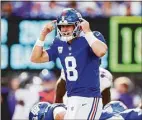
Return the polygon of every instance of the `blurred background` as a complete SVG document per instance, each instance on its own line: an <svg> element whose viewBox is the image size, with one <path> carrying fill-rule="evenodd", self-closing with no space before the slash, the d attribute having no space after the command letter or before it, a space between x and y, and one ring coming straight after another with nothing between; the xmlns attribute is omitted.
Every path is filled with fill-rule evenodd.
<svg viewBox="0 0 142 120"><path fill-rule="evenodd" d="M60 2L59 1L37 2L30 1L18 2L7 2L1 1L1 114L2 120L21 119L27 119L29 111L33 104L39 101L47 101L53 104L55 95L55 86L56 82L60 75L62 66L61 66L59 58L58 60L47 63L41 64L35 64L30 62L30 56L33 46L35 42L38 38L41 30L44 25L48 22L57 18L57 17L61 12L63 8L69 7L74 8L80 12L85 19L89 21L92 31L96 30L101 32L104 36L106 40L108 47L108 53L102 58L101 67L102 67L108 70L112 73L113 77L114 84L112 86L112 100L120 100L124 102L127 106L129 108L137 107L141 103L142 89L142 22L142 2L94 2L96 1L88 2L80 2L77 0L72 2L68 1ZM45 49L49 47L53 40L56 35L56 29L47 36L46 40Z"/></svg>

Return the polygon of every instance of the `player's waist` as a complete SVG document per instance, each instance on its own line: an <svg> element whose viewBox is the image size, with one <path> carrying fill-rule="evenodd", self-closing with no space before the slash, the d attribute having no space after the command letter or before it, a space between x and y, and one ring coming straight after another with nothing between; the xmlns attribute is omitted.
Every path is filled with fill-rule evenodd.
<svg viewBox="0 0 142 120"><path fill-rule="evenodd" d="M87 90L85 91L86 90L82 91L67 91L67 95L68 97L75 96L89 97L101 97L101 94L99 88L98 90L92 91Z"/></svg>

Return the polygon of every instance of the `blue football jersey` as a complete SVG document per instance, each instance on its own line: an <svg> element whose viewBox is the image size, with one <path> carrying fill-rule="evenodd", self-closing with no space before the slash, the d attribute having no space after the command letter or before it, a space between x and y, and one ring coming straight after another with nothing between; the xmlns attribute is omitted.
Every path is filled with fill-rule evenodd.
<svg viewBox="0 0 142 120"><path fill-rule="evenodd" d="M102 112L102 114L100 118L100 120L115 119L113 118L118 119L124 120L122 119L127 120L142 120L142 110L138 108L133 108L135 109L128 109L122 112L118 113L110 113L106 111Z"/></svg>
<svg viewBox="0 0 142 120"><path fill-rule="evenodd" d="M129 109L122 112L119 114L126 120L142 120L142 109L136 108L134 109Z"/></svg>
<svg viewBox="0 0 142 120"><path fill-rule="evenodd" d="M54 120L54 116L53 113L54 109L58 107L62 107L66 109L65 105L61 103L50 104L49 102L38 102L40 103L36 103L31 109L29 115L29 120Z"/></svg>
<svg viewBox="0 0 142 120"><path fill-rule="evenodd" d="M66 109L65 105L61 103L54 103L56 104L51 104L53 105L49 106L49 108L47 108L45 112L45 116L44 120L54 120L53 111L56 107L64 107Z"/></svg>
<svg viewBox="0 0 142 120"><path fill-rule="evenodd" d="M112 113L104 112L103 111L99 120L125 120L120 114Z"/></svg>
<svg viewBox="0 0 142 120"><path fill-rule="evenodd" d="M81 36L74 39L71 44L70 44L65 41L60 40L60 38L56 37L53 43L49 49L47 51L49 58L50 61L54 60L55 61L57 57L59 57L65 73L66 81L67 96L74 96L93 97L101 97L100 91L99 72L99 57L96 56L93 52L91 48L86 40L84 36L84 34L81 35ZM104 37L103 36L100 32L96 31L95 30L94 34L98 39L105 43Z"/></svg>
<svg viewBox="0 0 142 120"><path fill-rule="evenodd" d="M104 106L100 119L100 120L115 119L119 119L123 120L123 117L119 114L122 112L126 110L128 108L120 101L112 101L110 102Z"/></svg>
<svg viewBox="0 0 142 120"><path fill-rule="evenodd" d="M119 119L124 120L122 119L127 120L142 120L142 109L137 108L131 109L126 109L125 105L121 102L119 101L112 101L105 106L104 107L103 111L101 115L100 120L115 119Z"/></svg>

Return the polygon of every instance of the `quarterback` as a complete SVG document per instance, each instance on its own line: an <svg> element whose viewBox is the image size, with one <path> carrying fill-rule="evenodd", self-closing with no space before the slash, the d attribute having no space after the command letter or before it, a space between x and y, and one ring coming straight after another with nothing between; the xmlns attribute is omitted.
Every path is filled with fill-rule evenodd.
<svg viewBox="0 0 142 120"><path fill-rule="evenodd" d="M99 72L99 59L105 54L107 50L107 46L104 39L103 35L99 32L97 31L91 31L90 27L89 22L82 18L81 14L75 10L71 8L67 8L62 11L61 15L57 18L57 21L55 20L45 26L41 32L39 40L36 42L32 52L31 59L32 62L39 63L51 61L55 61L57 57L59 57L65 73L67 93L68 98L67 109L65 116L65 119L99 119L101 114L102 108L102 100L100 91ZM57 22L57 33L58 33L54 40L53 44L50 47L50 48L44 51L43 48L46 35L54 29Z"/></svg>

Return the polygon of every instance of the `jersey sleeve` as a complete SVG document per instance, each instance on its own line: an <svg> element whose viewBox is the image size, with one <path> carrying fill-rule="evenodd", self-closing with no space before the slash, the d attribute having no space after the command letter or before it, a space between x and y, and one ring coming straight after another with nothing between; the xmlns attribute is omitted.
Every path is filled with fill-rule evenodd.
<svg viewBox="0 0 142 120"><path fill-rule="evenodd" d="M93 31L94 36L100 40L101 41L105 43L106 45L106 42L103 35L98 31Z"/></svg>
<svg viewBox="0 0 142 120"><path fill-rule="evenodd" d="M49 57L49 61L55 61L58 56L57 46L56 37L55 39L51 45L46 51L47 52Z"/></svg>

